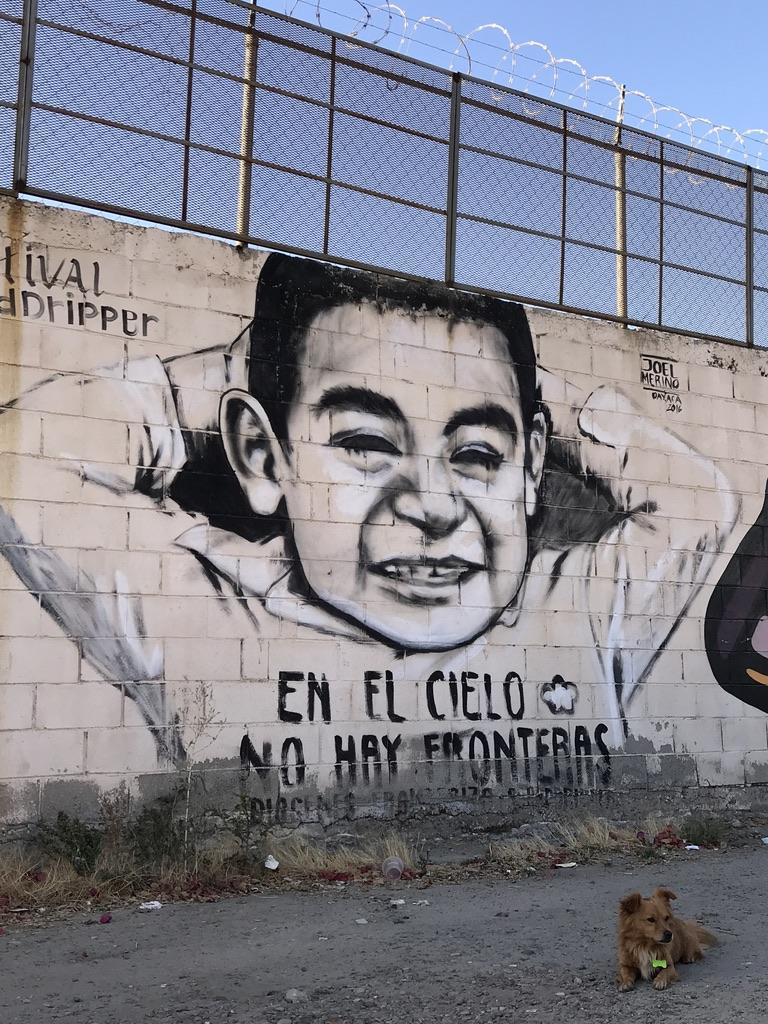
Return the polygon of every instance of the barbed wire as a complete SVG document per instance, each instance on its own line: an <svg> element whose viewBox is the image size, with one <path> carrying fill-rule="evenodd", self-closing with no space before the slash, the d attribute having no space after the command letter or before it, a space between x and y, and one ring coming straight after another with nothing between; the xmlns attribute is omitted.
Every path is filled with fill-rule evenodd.
<svg viewBox="0 0 768 1024"><path fill-rule="evenodd" d="M691 116L672 104L659 102L641 89L630 88L606 75L593 75L576 59L556 56L546 43L534 40L516 42L504 24L489 22L462 33L440 17L425 15L412 19L403 6L386 0L377 4L362 0L335 0L333 9L319 0L262 0L261 6L314 22L325 28L333 27L330 22L338 18L347 24L345 35L392 49L408 57L416 49L430 52L434 63L525 92L617 120L623 89L622 123L645 130L716 155L747 162L760 169L768 154L768 130L759 128L737 129L702 116Z"/></svg>

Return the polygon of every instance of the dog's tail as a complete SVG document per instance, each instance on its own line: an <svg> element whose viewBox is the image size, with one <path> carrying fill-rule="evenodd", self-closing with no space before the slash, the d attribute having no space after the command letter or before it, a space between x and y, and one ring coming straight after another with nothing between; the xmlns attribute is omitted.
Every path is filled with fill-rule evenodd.
<svg viewBox="0 0 768 1024"><path fill-rule="evenodd" d="M692 926L698 940L703 947L708 948L719 945L719 939L711 932L702 926L695 922L691 922Z"/></svg>

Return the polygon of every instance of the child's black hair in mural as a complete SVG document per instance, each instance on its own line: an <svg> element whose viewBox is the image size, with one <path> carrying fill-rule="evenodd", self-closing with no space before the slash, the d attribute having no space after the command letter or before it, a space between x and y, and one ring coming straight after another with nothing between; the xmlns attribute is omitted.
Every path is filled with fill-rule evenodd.
<svg viewBox="0 0 768 1024"><path fill-rule="evenodd" d="M528 321L523 307L516 303L449 289L441 285L418 283L273 253L268 258L258 278L254 319L251 325L249 390L262 404L280 441L287 446L287 416L299 384L299 371L308 331L318 316L327 310L347 304L372 304L378 312L397 311L414 316L433 314L446 317L450 325L460 322L473 322L497 328L507 341L510 361L516 372L525 429L529 429L539 405L535 355Z"/></svg>
<svg viewBox="0 0 768 1024"><path fill-rule="evenodd" d="M763 507L756 521L743 538L713 591L707 607L705 626L705 643L710 666L718 682L727 693L764 712L768 712L768 487Z"/></svg>

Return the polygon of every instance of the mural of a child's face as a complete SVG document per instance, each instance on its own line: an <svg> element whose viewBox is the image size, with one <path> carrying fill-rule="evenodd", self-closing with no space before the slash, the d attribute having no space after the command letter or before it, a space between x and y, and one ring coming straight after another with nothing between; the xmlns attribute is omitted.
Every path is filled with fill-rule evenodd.
<svg viewBox="0 0 768 1024"><path fill-rule="evenodd" d="M413 316L397 310L380 312L372 305L342 305L322 312L314 319L305 344L297 392L288 415L288 446L281 447L260 404L242 393L224 398L241 404L225 443L233 466L255 512L271 515L284 497L295 551L310 591L326 605L394 645L413 650L440 650L466 643L484 632L516 597L523 581L528 556L527 519L534 511L543 458L544 428L539 416L528 435L524 427L516 375L503 334L494 326L472 322L453 322L437 314ZM403 353L416 353L417 365L410 371Z"/></svg>

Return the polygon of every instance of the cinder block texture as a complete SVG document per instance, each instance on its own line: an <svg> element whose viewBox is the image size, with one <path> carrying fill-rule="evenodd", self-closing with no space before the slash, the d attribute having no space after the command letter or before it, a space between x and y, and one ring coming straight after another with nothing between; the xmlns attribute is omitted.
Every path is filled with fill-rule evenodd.
<svg viewBox="0 0 768 1024"><path fill-rule="evenodd" d="M768 352L612 325L278 255L240 251L224 243L3 198L0 214L0 781L20 797L8 805L8 821L87 793L172 773L191 762L212 774L212 793L233 785L242 756L253 803L264 819L324 821L340 815L409 813L420 808L504 809L542 793L624 794L728 786L754 793L768 780L768 514L765 510Z"/></svg>

